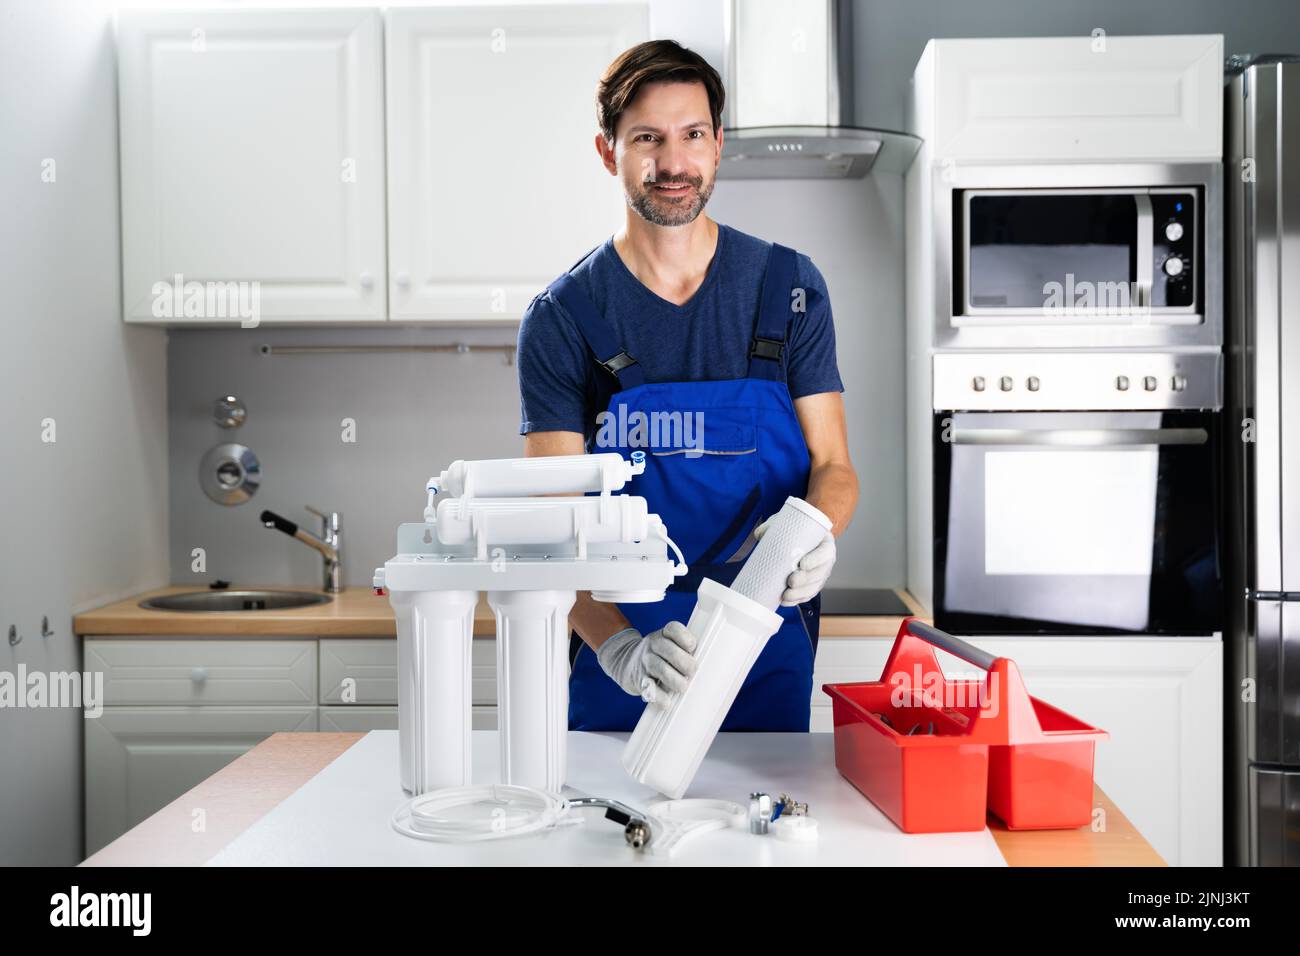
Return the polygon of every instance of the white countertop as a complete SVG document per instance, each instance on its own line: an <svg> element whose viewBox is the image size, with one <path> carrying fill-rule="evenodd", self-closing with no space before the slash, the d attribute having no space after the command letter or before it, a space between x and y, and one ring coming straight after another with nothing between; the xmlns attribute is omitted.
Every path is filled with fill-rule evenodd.
<svg viewBox="0 0 1300 956"><path fill-rule="evenodd" d="M784 792L809 805L809 815L818 820L820 840L804 847L734 829L699 835L670 858L631 850L625 843L622 829L595 809L581 810L584 824L540 834L483 843L455 845L413 840L390 829L390 813L407 798L398 784L397 731L371 731L225 847L208 865L799 865L1006 865L990 832L905 835L835 770L832 734L719 734L687 796L724 798L745 804L751 791ZM663 797L628 777L619 760L627 734L569 733L569 796L573 792L617 799L639 810ZM494 731L473 732L474 781L491 782L498 779L498 734Z"/></svg>

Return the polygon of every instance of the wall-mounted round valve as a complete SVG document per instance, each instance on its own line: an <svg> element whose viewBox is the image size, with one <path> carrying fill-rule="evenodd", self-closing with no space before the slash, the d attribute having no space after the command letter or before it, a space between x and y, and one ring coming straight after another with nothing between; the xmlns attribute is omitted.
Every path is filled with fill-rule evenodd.
<svg viewBox="0 0 1300 956"><path fill-rule="evenodd" d="M201 487L210 499L224 505L238 505L250 499L256 492L260 484L260 463L252 450L242 444L226 443L214 447L207 452L200 463L199 476Z"/></svg>

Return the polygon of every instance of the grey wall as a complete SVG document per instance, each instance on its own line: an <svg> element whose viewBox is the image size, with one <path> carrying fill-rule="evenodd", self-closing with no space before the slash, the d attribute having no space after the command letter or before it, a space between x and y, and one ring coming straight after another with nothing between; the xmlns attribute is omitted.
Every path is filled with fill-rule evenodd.
<svg viewBox="0 0 1300 956"><path fill-rule="evenodd" d="M316 584L319 562L313 552L262 529L255 518L263 506L305 519L298 505L308 502L344 511L349 583L368 584L372 568L390 555L397 523L419 519L422 480L455 457L521 455L514 370L494 356L345 356L264 359L251 346L260 341L511 341L510 332L378 328L354 332L189 331L173 334L170 345L171 569L176 582L222 577L249 582ZM746 231L792 245L811 255L827 278L836 319L852 455L861 477L862 497L854 522L841 540L834 586L901 586L906 578L904 520L907 491L902 449L904 402L902 177L883 175L856 182L719 183L709 214ZM1264 0L1231 6L1208 0L1113 0L1046 4L1029 0L860 0L855 6L857 123L902 129L907 86L916 60L929 37L1086 34L1099 27L1112 34L1223 32L1229 52L1300 47L1294 0ZM210 503L198 493L195 471L203 450L223 437L205 419L212 398L233 389L250 403L250 423L242 432L267 465L263 490L250 505L227 509ZM652 30L691 45L722 69L722 3L652 0ZM358 443L348 447L339 442L339 419L358 418ZM190 550L205 546L210 564L203 575L190 572Z"/></svg>
<svg viewBox="0 0 1300 956"><path fill-rule="evenodd" d="M47 0L39 4L5 2L0 11L0 207L3 211L0 253L6 308L0 323L0 494L4 517L0 543L0 634L15 623L23 639L16 647L0 636L0 671L79 671L80 649L71 632L73 614L166 582L166 501L167 495L165 337L161 331L126 327L121 323L116 90L110 0ZM81 860L81 710L0 708L0 864L70 865ZM42 442L42 419L54 419L54 443ZM42 162L55 159L55 182L42 182ZM53 636L40 637L41 616L48 616Z"/></svg>

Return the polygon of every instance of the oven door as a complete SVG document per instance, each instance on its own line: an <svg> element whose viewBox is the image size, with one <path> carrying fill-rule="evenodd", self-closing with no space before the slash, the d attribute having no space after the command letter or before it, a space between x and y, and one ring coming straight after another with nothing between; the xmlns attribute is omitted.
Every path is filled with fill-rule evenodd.
<svg viewBox="0 0 1300 956"><path fill-rule="evenodd" d="M1132 189L970 189L959 193L960 239L961 296L954 309L955 324L1036 323L1128 323L1140 316L1163 324L1198 323L1198 199L1196 189Z"/></svg>
<svg viewBox="0 0 1300 956"><path fill-rule="evenodd" d="M1219 413L1208 411L937 413L935 417L935 621L942 630L967 634L1121 633L1204 635L1221 630Z"/></svg>

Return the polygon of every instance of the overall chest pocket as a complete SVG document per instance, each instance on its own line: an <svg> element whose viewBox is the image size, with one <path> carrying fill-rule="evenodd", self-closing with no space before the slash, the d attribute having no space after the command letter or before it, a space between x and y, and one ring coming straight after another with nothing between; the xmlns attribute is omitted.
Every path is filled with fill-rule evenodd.
<svg viewBox="0 0 1300 956"><path fill-rule="evenodd" d="M755 455L758 449L754 410L747 408L720 407L693 411L651 413L652 423L660 426L651 432L651 454L660 457L678 456L689 460L710 456L734 456ZM664 416L655 422L655 416Z"/></svg>

